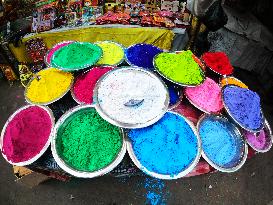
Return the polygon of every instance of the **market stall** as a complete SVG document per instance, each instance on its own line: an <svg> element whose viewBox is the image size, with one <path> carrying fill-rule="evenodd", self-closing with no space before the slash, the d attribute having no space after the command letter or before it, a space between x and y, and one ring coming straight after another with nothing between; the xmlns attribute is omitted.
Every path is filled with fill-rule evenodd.
<svg viewBox="0 0 273 205"><path fill-rule="evenodd" d="M239 170L248 158L252 157L255 153L269 151L272 145L272 132L263 114L259 95L233 76L234 70L225 52L207 52L200 56L196 56L189 50L184 50L187 37L185 30L178 22L177 12L186 12L185 5L179 9L179 2L173 0L169 5L162 2L161 7L169 10L159 11L157 3L151 0L148 5L135 1L117 4L106 2L106 14L100 13L99 2L83 1L71 1L66 5L53 1L40 1L36 4L38 14L33 17L33 31L45 31L24 36L18 46L8 45L20 64L20 79L25 88L25 100L29 104L19 109L9 118L1 133L1 150L4 157L10 164L27 167L32 170L66 181L72 176L86 178L98 177L107 174L117 176L146 174L159 179L175 179L208 173L213 171L232 172ZM65 17L65 27L53 28L52 20L56 20L55 15L60 25L60 19Z"/></svg>

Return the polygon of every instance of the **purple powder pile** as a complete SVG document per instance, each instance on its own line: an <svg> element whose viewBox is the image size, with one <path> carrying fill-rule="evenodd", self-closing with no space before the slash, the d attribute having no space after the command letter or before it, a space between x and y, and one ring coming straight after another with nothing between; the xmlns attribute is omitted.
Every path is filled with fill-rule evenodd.
<svg viewBox="0 0 273 205"><path fill-rule="evenodd" d="M127 61L130 65L135 66L136 66L148 69L152 69L154 68L153 63L153 58L158 54L163 52L162 50L152 45L148 44L135 44L127 49L126 51L126 55Z"/></svg>
<svg viewBox="0 0 273 205"><path fill-rule="evenodd" d="M271 132L270 128L268 123L265 123L265 125L264 129L257 133L252 133L245 130L243 132L245 138L248 144L256 151L261 152L265 152L269 151L272 145Z"/></svg>
<svg viewBox="0 0 273 205"><path fill-rule="evenodd" d="M241 88L236 86L228 86L223 89L223 98L225 106L229 113L232 118L242 127L248 130L255 131L259 131L262 129L263 125L263 117L261 112L260 99L259 95L257 93L245 88Z"/></svg>

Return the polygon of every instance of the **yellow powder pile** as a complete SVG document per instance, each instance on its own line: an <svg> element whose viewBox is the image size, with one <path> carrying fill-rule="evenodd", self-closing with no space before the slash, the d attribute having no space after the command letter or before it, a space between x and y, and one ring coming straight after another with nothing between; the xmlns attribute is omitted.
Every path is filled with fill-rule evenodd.
<svg viewBox="0 0 273 205"><path fill-rule="evenodd" d="M70 86L73 80L73 75L70 73L64 72L59 70L55 68L48 68L37 73L37 75L35 79L31 81L31 82L26 89L26 93L25 95L28 100L29 101L35 104L47 104L51 102L56 100L64 95L70 88Z"/></svg>
<svg viewBox="0 0 273 205"><path fill-rule="evenodd" d="M226 85L235 85L242 88L248 88L248 86L244 84L244 83L237 79L233 77L225 77L227 78L223 78L221 81L221 85L222 87Z"/></svg>
<svg viewBox="0 0 273 205"><path fill-rule="evenodd" d="M101 59L98 61L97 65L117 65L121 63L123 61L124 57L124 51L122 47L120 45L113 42L105 41L96 43L103 51L103 55Z"/></svg>

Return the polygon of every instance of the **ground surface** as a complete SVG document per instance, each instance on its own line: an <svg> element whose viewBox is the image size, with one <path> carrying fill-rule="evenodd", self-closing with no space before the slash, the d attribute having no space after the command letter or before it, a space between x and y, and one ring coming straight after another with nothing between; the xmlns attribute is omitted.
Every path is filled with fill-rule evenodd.
<svg viewBox="0 0 273 205"><path fill-rule="evenodd" d="M272 204L273 196L273 148L270 152L263 154L259 154L250 160L238 171L232 174L220 173L209 174L201 176L171 181L157 181L144 177L135 177L120 179L109 177L102 177L90 180L74 179L67 183L60 182L55 180L50 180L32 189L27 188L14 182L15 178L12 173L12 168L0 155L0 205L63 205L87 205L99 204L114 205L144 204L149 201L147 197L151 196L151 184L155 184L153 188L161 188L155 192L160 193L161 197L154 196L161 199L164 204L179 205L193 204L202 205L210 204L245 205L266 205ZM10 87L7 82L0 81L0 129L10 114L22 105L25 104L23 94L23 88L17 85ZM246 76L244 73L239 73L243 80L252 88L259 91L259 86L256 84L255 75ZM271 125L273 125L272 107L268 102L263 106L265 114ZM263 96L265 102L266 96Z"/></svg>

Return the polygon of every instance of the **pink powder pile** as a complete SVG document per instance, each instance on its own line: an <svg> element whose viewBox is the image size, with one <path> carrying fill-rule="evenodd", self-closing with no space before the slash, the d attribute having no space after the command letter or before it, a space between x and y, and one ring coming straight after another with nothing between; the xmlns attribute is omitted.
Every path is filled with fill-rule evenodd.
<svg viewBox="0 0 273 205"><path fill-rule="evenodd" d="M72 91L74 95L74 96L78 102L79 103L88 104L92 104L93 100L93 90L97 82L104 74L113 69L114 68L110 66L108 66L103 67L96 67L80 76L75 80Z"/></svg>
<svg viewBox="0 0 273 205"><path fill-rule="evenodd" d="M29 107L18 112L8 123L5 130L3 138L3 144L2 151L8 160L14 163L24 162L31 159L37 155L43 148L47 142L51 132L52 126L52 122L50 117L47 111L42 108L38 106L29 106Z"/></svg>
<svg viewBox="0 0 273 205"><path fill-rule="evenodd" d="M66 42L60 43L54 46L48 53L46 57L46 62L50 65L51 63L51 59L54 53L61 48L72 43L74 41L68 41Z"/></svg>
<svg viewBox="0 0 273 205"><path fill-rule="evenodd" d="M216 82L209 78L206 78L206 79L203 84L200 85L195 87L187 87L185 90L185 94L186 96L192 104L204 111L208 113L215 113L220 112L223 107L223 105L221 93L221 89L219 85Z"/></svg>
<svg viewBox="0 0 273 205"><path fill-rule="evenodd" d="M251 147L257 151L264 151L268 149L271 145L272 143L270 135L266 129L263 129L263 130L256 134L256 135L250 132L246 131L243 132L246 139L248 143Z"/></svg>

